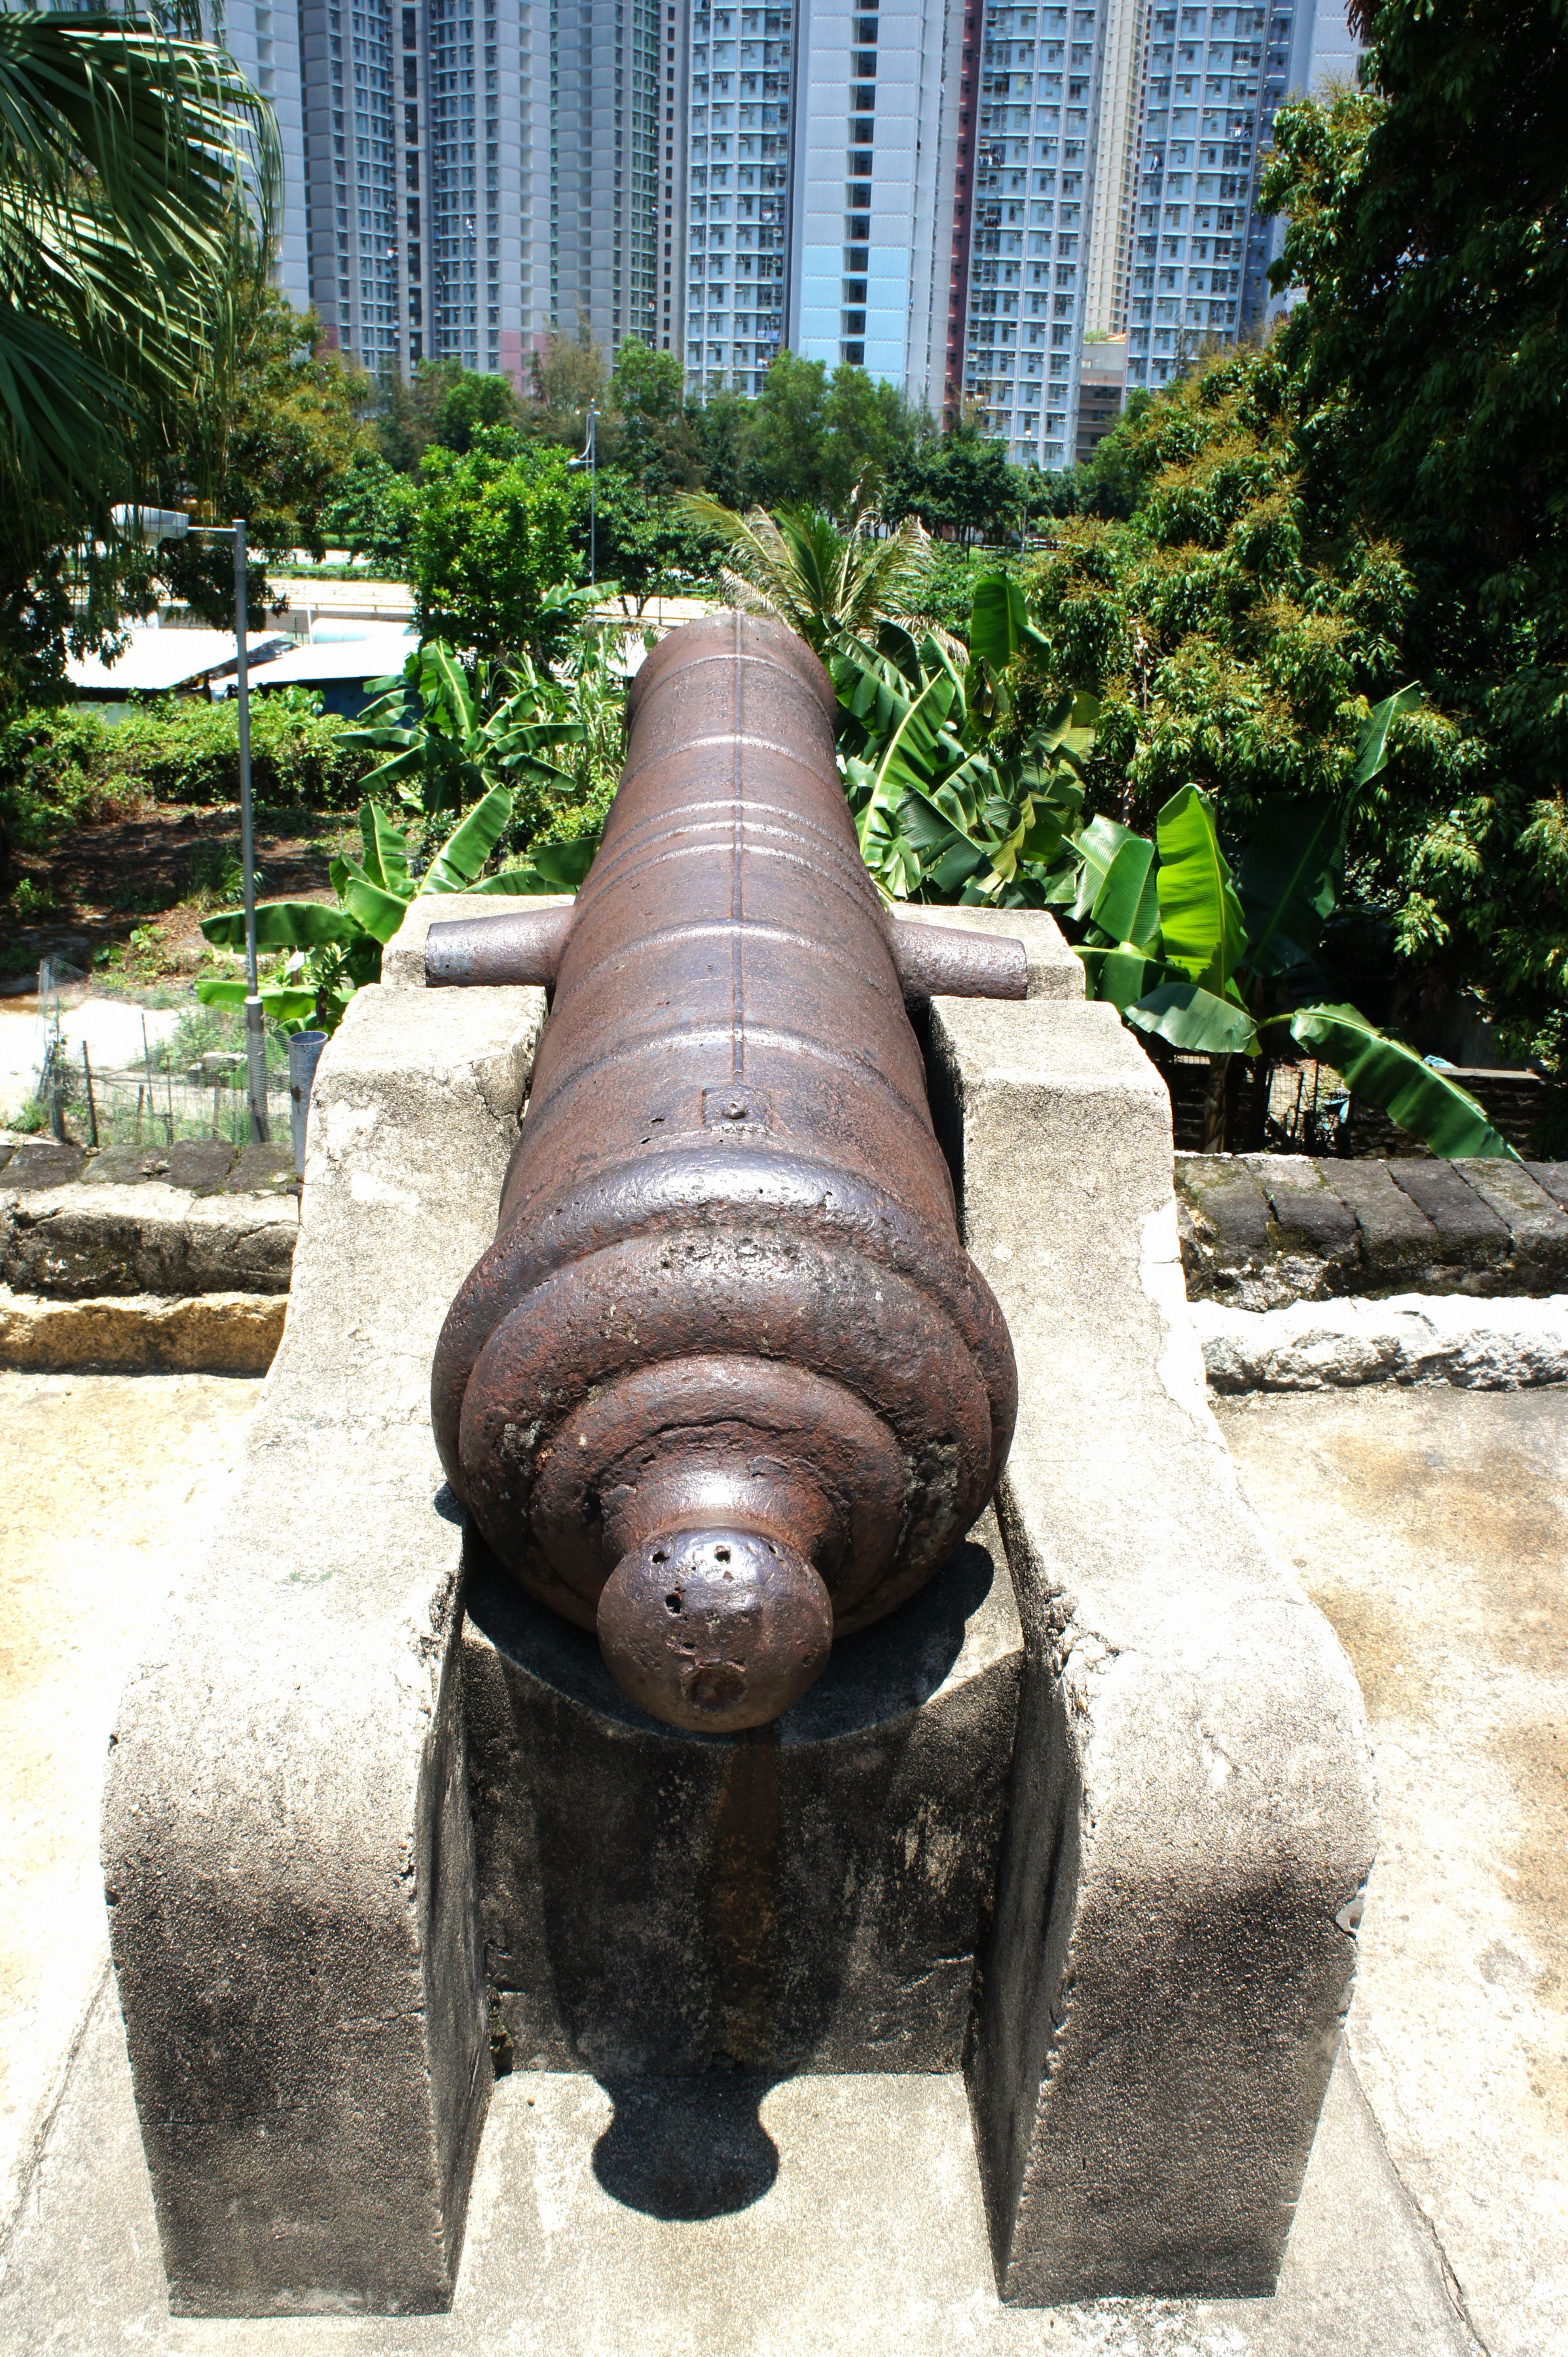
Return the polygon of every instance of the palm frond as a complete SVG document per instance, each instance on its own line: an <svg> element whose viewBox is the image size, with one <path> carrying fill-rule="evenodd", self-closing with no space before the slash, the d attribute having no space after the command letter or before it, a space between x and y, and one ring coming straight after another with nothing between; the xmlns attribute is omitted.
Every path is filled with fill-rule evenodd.
<svg viewBox="0 0 1568 2357"><path fill-rule="evenodd" d="M94 522L124 494L135 433L209 374L224 343L246 266L265 267L280 182L280 154L272 113L223 51L199 40L173 38L146 17L0 13L0 492L8 528L32 537L40 507Z"/></svg>
<svg viewBox="0 0 1568 2357"><path fill-rule="evenodd" d="M874 636L882 624L901 619L904 601L928 580L935 562L929 536L917 518L909 517L886 536L876 533L874 518L860 518L846 533L822 512L783 508L776 516L759 508L741 513L703 494L682 494L676 502L684 519L718 537L725 544L725 583L740 602L775 613L821 653L845 636Z"/></svg>

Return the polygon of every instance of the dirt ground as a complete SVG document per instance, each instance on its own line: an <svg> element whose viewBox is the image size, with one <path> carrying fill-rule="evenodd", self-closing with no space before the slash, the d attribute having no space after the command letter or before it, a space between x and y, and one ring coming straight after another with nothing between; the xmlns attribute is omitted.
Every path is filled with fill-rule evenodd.
<svg viewBox="0 0 1568 2357"><path fill-rule="evenodd" d="M48 919L30 924L19 918L12 899L0 903L0 931L14 972L56 953L84 967L91 962L124 970L128 979L154 982L163 975L190 972L205 946L199 932L201 918L225 901L220 880L228 866L235 878L240 873L241 819L238 805L191 807L150 804L140 813L72 826L50 850L15 856L14 882L26 876L55 903ZM329 861L346 845L359 845L355 820L293 805L256 809L254 823L255 859L262 898L330 899Z"/></svg>

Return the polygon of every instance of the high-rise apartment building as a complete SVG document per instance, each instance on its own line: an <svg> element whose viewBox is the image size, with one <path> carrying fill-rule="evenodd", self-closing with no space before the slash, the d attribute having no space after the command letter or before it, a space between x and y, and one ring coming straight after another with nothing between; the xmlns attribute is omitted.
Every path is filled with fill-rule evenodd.
<svg viewBox="0 0 1568 2357"><path fill-rule="evenodd" d="M789 250L792 264L784 326L789 345L807 358L860 365L935 407L942 401L951 258L941 233L955 179L958 114L950 82L954 11L947 0L856 0L853 8L809 5L800 24Z"/></svg>
<svg viewBox="0 0 1568 2357"><path fill-rule="evenodd" d="M540 326L555 325L567 335L584 328L610 354L628 334L653 345L660 333L659 210L664 181L659 134L666 0L556 0L551 7L550 237L548 298Z"/></svg>
<svg viewBox="0 0 1568 2357"><path fill-rule="evenodd" d="M1138 136L1147 47L1149 0L1111 0L1106 15L1100 113L1087 258L1084 321L1087 338L1119 336L1124 325L1130 268L1130 216L1138 151Z"/></svg>
<svg viewBox="0 0 1568 2357"><path fill-rule="evenodd" d="M1108 0L1077 5L1016 6L982 0L979 105L972 195L962 397L981 408L990 432L1005 440L1013 461L1054 469L1072 463L1103 75Z"/></svg>
<svg viewBox="0 0 1568 2357"><path fill-rule="evenodd" d="M1289 85L1294 5L1175 5L1153 0L1138 167L1133 195L1133 260L1128 325L1129 385L1163 383L1204 343L1230 343L1261 319L1266 305L1267 229L1254 204L1258 165L1273 116Z"/></svg>
<svg viewBox="0 0 1568 2357"><path fill-rule="evenodd" d="M247 81L271 104L275 119L282 166L280 205L274 230L273 283L301 310L310 302L307 221L307 193L303 120L299 11L295 0L201 0L200 19L205 38L222 41ZM28 0L28 4L57 7L65 13L87 14L100 6L114 7L117 0ZM134 9L141 0L122 0L128 12Z"/></svg>
<svg viewBox="0 0 1568 2357"><path fill-rule="evenodd" d="M307 191L311 295L328 339L375 374L395 374L403 366L404 345L400 288L393 83L393 0L302 0L299 12Z"/></svg>
<svg viewBox="0 0 1568 2357"><path fill-rule="evenodd" d="M329 336L376 374L405 373L424 358L449 358L525 382L530 354L550 331L590 334L611 357L628 335L680 355L691 389L757 391L779 350L859 365L948 415L971 404L1020 463L1072 463L1085 343L1126 333L1128 384L1163 383L1205 341L1231 341L1266 317L1266 270L1279 235L1255 214L1258 164L1282 97L1355 67L1342 0L298 0L297 16L265 0L233 0L226 21L236 53L278 105L291 184L278 266L282 284L314 301Z"/></svg>
<svg viewBox="0 0 1568 2357"><path fill-rule="evenodd" d="M785 341L789 263L798 0L769 6L710 5L708 0L691 0L688 61L684 316L687 384L701 393L726 384L753 393Z"/></svg>
<svg viewBox="0 0 1568 2357"><path fill-rule="evenodd" d="M282 157L283 178L274 268L274 281L297 307L306 307L309 298L306 174L297 7L295 0L231 0L220 16L223 38L247 81L273 105Z"/></svg>
<svg viewBox="0 0 1568 2357"><path fill-rule="evenodd" d="M523 384L531 353L551 329L591 334L611 355L626 335L660 340L666 277L672 301L678 268L662 271L660 208L674 230L682 188L673 78L665 95L666 61L684 50L684 29L669 0L299 0L309 202L309 289L329 338L376 375L405 374L423 359L453 359Z"/></svg>
<svg viewBox="0 0 1568 2357"><path fill-rule="evenodd" d="M687 115L690 84L690 8L687 0L659 0L663 15L654 146L657 197L658 348L683 359L685 344L687 191Z"/></svg>

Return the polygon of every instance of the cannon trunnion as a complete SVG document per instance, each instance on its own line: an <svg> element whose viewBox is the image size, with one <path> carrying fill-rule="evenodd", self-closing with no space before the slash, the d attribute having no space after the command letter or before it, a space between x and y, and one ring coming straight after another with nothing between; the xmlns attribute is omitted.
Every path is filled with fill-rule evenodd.
<svg viewBox="0 0 1568 2357"><path fill-rule="evenodd" d="M833 762L832 685L804 644L774 621L735 615L672 633L644 663L628 697L628 757L598 855L574 909L432 927L428 980L547 982L554 993L493 1243L457 1293L435 1356L432 1413L445 1471L494 1551L532 1594L598 1636L609 1668L633 1699L673 1726L722 1733L773 1720L821 1674L834 1637L877 1620L913 1595L949 1555L989 1498L1011 1439L1017 1384L1011 1344L997 1302L959 1243L950 1178L931 1126L920 1048L905 1008L936 990L1024 996L1022 945L890 921L865 869Z"/></svg>

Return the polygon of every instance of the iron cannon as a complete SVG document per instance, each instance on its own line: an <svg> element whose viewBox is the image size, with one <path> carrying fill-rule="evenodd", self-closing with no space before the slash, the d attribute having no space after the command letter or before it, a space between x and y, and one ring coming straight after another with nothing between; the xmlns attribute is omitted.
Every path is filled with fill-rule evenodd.
<svg viewBox="0 0 1568 2357"><path fill-rule="evenodd" d="M772 1721L821 1674L833 1641L894 1611L941 1566L987 1501L1012 1439L1017 1376L1004 1316L959 1241L950 1177L931 1125L921 1049L907 1011L937 992L1024 997L1027 973L1021 942L889 918L864 866L834 764L832 687L806 645L776 621L733 614L667 636L631 683L627 762L593 866L572 909L433 925L425 950L428 984L540 983L553 994L492 1243L462 1286L445 1322L432 1373L434 1425L446 1474L495 1553L531 1593L597 1636L613 1676L649 1712L680 1727L725 1733Z"/></svg>

